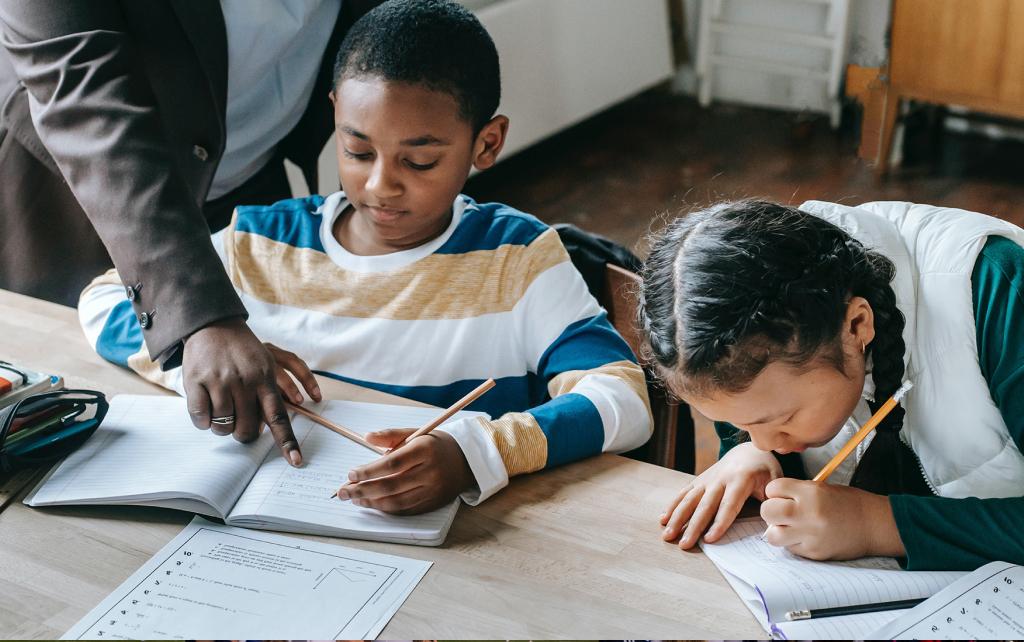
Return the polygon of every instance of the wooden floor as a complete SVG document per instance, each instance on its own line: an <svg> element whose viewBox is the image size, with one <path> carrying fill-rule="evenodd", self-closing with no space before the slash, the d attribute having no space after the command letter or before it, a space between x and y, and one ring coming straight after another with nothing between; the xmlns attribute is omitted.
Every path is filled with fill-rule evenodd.
<svg viewBox="0 0 1024 642"><path fill-rule="evenodd" d="M717 106L702 110L693 99L655 88L508 159L471 180L465 191L478 200L505 202L551 223L568 222L607 236L645 255L644 236L668 217L722 198L762 197L794 205L813 198L853 205L872 200L906 200L980 211L1024 225L1024 143L996 142L974 136L946 134L918 113L908 118L904 165L885 180L876 180L869 167L856 157L857 115L851 110L838 133L829 128L827 119L745 107ZM714 462L718 442L705 421L698 429L698 470Z"/></svg>

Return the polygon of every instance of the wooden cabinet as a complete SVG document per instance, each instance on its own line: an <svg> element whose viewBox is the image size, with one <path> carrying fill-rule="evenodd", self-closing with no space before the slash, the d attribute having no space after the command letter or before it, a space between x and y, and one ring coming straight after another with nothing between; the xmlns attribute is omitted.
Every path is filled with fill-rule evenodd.
<svg viewBox="0 0 1024 642"><path fill-rule="evenodd" d="M892 136L901 101L907 99L943 104L961 105L973 110L1014 117L1024 117L1024 0L894 0L893 4L888 85L879 152L876 167L880 174L886 171L892 143Z"/></svg>

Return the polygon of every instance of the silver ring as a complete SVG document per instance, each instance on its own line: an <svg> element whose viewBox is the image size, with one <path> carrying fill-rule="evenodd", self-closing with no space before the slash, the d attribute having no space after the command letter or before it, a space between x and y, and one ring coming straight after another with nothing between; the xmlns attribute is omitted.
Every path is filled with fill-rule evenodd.
<svg viewBox="0 0 1024 642"><path fill-rule="evenodd" d="M211 418L211 424L222 425L231 425L235 423L236 417L235 415L228 415L221 417L215 417Z"/></svg>

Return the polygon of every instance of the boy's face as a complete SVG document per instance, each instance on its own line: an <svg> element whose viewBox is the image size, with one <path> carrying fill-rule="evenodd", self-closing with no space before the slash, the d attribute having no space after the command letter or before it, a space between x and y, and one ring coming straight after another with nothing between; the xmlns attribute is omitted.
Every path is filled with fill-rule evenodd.
<svg viewBox="0 0 1024 642"><path fill-rule="evenodd" d="M504 140L508 120L498 115L475 137L471 124L461 117L458 104L454 96L419 85L389 81L376 77L345 78L331 95L334 108L340 181L354 211L347 223L350 233L367 252L378 253L413 248L437 236L448 226L453 200L462 188L472 167L485 169L493 164Z"/></svg>

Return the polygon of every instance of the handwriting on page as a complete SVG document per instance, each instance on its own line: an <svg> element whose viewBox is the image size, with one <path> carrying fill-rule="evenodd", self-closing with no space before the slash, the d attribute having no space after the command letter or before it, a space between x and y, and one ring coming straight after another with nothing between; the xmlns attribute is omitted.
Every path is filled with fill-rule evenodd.
<svg viewBox="0 0 1024 642"><path fill-rule="evenodd" d="M79 638L102 639L192 638L198 635L227 639L229 633L287 638L301 631L324 638L338 638L342 633L363 636L383 614L369 612L387 605L369 606L374 599L383 600L384 589L410 570L355 557L363 552L314 544L308 550L300 540L255 535L212 525L193 528L186 538L180 537L119 589L120 595L103 603L71 632Z"/></svg>
<svg viewBox="0 0 1024 642"><path fill-rule="evenodd" d="M386 533L395 531L398 523L373 509L364 508L330 497L347 478L348 471L380 458L376 453L314 424L300 415L292 424L304 455L303 468L291 468L274 452L270 453L236 504L231 515L232 523L243 524L256 520L290 521L339 528ZM411 407L406 408L368 404L334 402L333 407L343 409L345 414L331 418L358 432L364 433L373 428L422 424L436 416L437 410ZM441 509L401 519L401 528L408 532L417 530L436 531L449 519L448 510Z"/></svg>
<svg viewBox="0 0 1024 642"><path fill-rule="evenodd" d="M959 591L937 595L939 603L932 606L932 601L927 602L910 612L907 619L896 623L901 630L892 635L898 638L933 639L971 638L978 639L1018 639L1024 637L1024 567L1006 564L977 579ZM922 609L927 605L931 610Z"/></svg>

